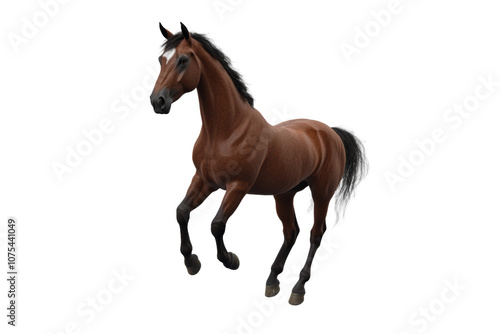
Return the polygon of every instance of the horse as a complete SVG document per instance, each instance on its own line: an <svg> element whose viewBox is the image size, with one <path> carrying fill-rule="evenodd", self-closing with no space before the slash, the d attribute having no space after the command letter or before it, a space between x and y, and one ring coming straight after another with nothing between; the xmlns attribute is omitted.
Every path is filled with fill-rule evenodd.
<svg viewBox="0 0 500 334"><path fill-rule="evenodd" d="M281 286L277 276L283 271L286 260L299 234L299 228L294 209L293 201L295 194L309 186L314 204L314 222L310 235L310 249L304 266L289 298L290 305L299 305L304 301L305 284L310 278L312 261L327 228L326 217L331 199L336 192L336 208L344 207L356 186L365 174L366 162L363 145L352 133L337 127L332 128L318 121L303 119L288 120L272 127L254 106L253 99L239 73L234 70L228 57L204 35L189 31L181 21L181 32L174 34L160 25L160 31L166 40L159 60L161 68L150 98L154 111L158 114L169 114L172 104L184 94L197 89L202 122L202 128L193 149L193 160L196 170L186 194L176 211L181 237L181 250L188 273L194 276L202 268L198 256L194 254L188 231L190 212L197 208L214 190L223 189L225 193L220 207L211 224L211 230L216 242L218 260L227 268L236 270L240 263L238 257L226 249L223 238L228 220L247 194L274 195L277 214L283 225L284 241L271 267L271 271L266 283L265 296L272 297L278 294Z"/></svg>

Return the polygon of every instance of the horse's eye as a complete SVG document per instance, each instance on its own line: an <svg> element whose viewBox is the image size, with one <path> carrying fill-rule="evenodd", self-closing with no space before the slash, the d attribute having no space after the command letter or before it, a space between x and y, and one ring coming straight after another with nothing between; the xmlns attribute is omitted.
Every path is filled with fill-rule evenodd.
<svg viewBox="0 0 500 334"><path fill-rule="evenodd" d="M178 62L178 65L183 65L187 63L188 59L184 57L181 57Z"/></svg>

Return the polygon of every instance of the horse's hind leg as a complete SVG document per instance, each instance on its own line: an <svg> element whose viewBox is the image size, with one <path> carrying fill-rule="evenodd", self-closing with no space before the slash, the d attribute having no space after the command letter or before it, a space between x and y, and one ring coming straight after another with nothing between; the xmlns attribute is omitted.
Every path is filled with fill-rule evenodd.
<svg viewBox="0 0 500 334"><path fill-rule="evenodd" d="M304 285L310 278L312 262L316 252L320 245L323 235L326 230L326 222L325 220L328 209L329 202L332 196L330 196L319 198L315 197L313 191L314 209L314 223L310 237L310 248L306 263L300 273L300 278L292 290L292 293L288 302L293 305L298 305L302 303L304 299L305 291Z"/></svg>
<svg viewBox="0 0 500 334"><path fill-rule="evenodd" d="M299 230L293 206L293 199L296 193L291 193L289 194L284 194L275 196L277 214L282 222L283 226L284 242L271 268L271 271L266 283L265 295L268 297L273 297L280 291L279 284L278 275L282 273L286 260L296 240Z"/></svg>
<svg viewBox="0 0 500 334"><path fill-rule="evenodd" d="M185 259L185 264L189 274L194 275L198 273L201 267L201 263L196 255L192 253L192 246L188 231L188 225L190 214L190 212L200 205L215 189L208 184L204 182L198 174L195 175L184 199L177 208L177 220L179 224L181 235L181 252Z"/></svg>

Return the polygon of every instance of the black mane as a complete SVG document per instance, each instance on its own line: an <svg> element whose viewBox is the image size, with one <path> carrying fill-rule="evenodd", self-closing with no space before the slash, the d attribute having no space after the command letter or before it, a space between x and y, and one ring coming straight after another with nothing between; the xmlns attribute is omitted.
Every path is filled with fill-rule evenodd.
<svg viewBox="0 0 500 334"><path fill-rule="evenodd" d="M215 46L209 38L202 34L195 33L191 33L191 37L198 41L209 54L217 60L219 61L230 77L236 88L242 97L247 100L249 104L253 107L253 98L248 91L247 87L242 78L241 75L232 68L230 59L218 48ZM176 47L184 38L182 33L177 33L169 38L163 45L164 52Z"/></svg>

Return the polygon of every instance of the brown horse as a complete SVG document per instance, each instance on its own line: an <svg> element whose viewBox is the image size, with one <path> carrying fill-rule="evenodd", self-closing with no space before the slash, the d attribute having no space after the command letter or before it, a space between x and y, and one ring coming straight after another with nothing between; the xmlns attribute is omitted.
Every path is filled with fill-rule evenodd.
<svg viewBox="0 0 500 334"><path fill-rule="evenodd" d="M190 212L196 208L215 190L222 189L226 191L220 207L211 225L211 231L216 241L218 258L228 269L237 269L240 261L235 254L227 251L223 239L227 221L235 211L246 194L274 195L277 213L283 225L284 242L271 268L271 272L266 284L265 296L272 297L279 292L278 276L283 270L285 262L299 232L293 202L295 194L309 186L314 204L314 223L310 237L310 250L304 267L289 299L290 304L295 305L302 303L305 293L304 285L309 280L312 261L326 228L325 220L330 202L342 179L342 184L337 194L336 203L341 206L345 205L355 187L365 172L364 150L360 142L350 133L339 128L331 128L317 121L301 119L287 121L272 127L253 106L253 100L240 76L231 66L229 59L202 34L192 33L181 23L181 32L174 35L160 24L160 29L166 40L162 56L160 56L161 70L151 97L151 102L157 114L168 114L172 104L184 94L197 88L203 127L193 149L193 160L196 171L185 197L177 208L177 217L181 234L181 250L189 274L194 275L202 268L197 256L193 253L188 231Z"/></svg>

